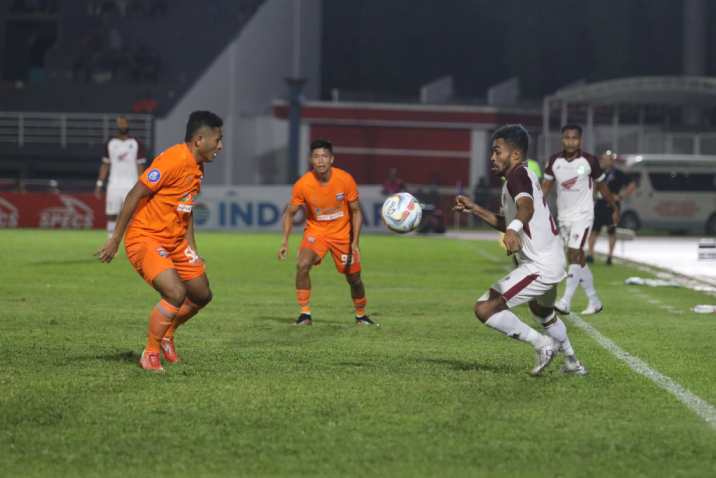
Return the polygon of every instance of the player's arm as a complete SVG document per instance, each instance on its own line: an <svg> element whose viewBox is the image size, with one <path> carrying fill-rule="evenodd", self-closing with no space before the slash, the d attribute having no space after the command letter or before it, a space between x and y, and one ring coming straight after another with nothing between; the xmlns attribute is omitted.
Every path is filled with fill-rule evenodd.
<svg viewBox="0 0 716 478"><path fill-rule="evenodd" d="M141 181L138 181L131 191L128 193L117 220L115 230L112 237L103 245L101 249L94 254L100 261L110 263L116 254L123 236L137 208L141 199L149 196L152 193L142 185Z"/></svg>
<svg viewBox="0 0 716 478"><path fill-rule="evenodd" d="M495 214L477 205L469 198L465 196L459 195L455 198L453 210L460 212L465 212L474 214L484 221L493 228L501 232L505 232L506 226L504 216L502 215Z"/></svg>
<svg viewBox="0 0 716 478"><path fill-rule="evenodd" d="M285 260L288 258L286 257L289 247L289 237L291 233L293 224L294 218L300 209L301 207L290 203L283 218L283 222L282 226L283 232L283 239L282 246L278 254L278 258L281 260Z"/></svg>
<svg viewBox="0 0 716 478"><path fill-rule="evenodd" d="M542 190L543 196L547 197L551 191L552 186L554 182L554 179L550 179L546 178L545 179L542 184Z"/></svg>
<svg viewBox="0 0 716 478"><path fill-rule="evenodd" d="M353 257L353 261L356 262L360 261L359 239L363 222L363 216L359 200L357 199L349 204L352 214L352 226L353 240L351 244L351 253Z"/></svg>
<svg viewBox="0 0 716 478"><path fill-rule="evenodd" d="M188 225L186 235L185 233L185 238L188 244L194 252L198 254L195 241L194 230L194 224L193 213L191 211ZM201 261L205 268L206 267L206 263L203 257L199 256Z"/></svg>
<svg viewBox="0 0 716 478"><path fill-rule="evenodd" d="M504 239L503 241L508 255L515 253L522 249L522 244L519 235L519 231L523 229L523 227L528 225L534 214L534 204L532 198L528 196L522 196L517 199L516 203L518 211L513 221L506 229Z"/></svg>
<svg viewBox="0 0 716 478"><path fill-rule="evenodd" d="M98 179L95 190L95 195L99 200L101 197L101 193L102 187L108 175L110 168L110 162L103 162L99 174Z"/></svg>
<svg viewBox="0 0 716 478"><path fill-rule="evenodd" d="M137 171L139 176L141 176L143 173L145 169L145 163L143 162L141 163L137 163Z"/></svg>
<svg viewBox="0 0 716 478"><path fill-rule="evenodd" d="M604 181L600 181L596 183L599 191L602 195L605 200L611 205L614 210L612 217L613 219L613 225L617 226L620 220L620 213L619 206L615 198L612 194L607 185Z"/></svg>

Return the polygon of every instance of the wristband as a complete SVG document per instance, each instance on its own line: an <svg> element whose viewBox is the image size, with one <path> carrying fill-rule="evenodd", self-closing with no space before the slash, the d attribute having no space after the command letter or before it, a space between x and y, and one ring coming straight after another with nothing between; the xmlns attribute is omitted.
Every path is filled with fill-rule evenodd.
<svg viewBox="0 0 716 478"><path fill-rule="evenodd" d="M103 181L101 180L97 180L96 185L98 187L102 187L103 185Z"/></svg>
<svg viewBox="0 0 716 478"><path fill-rule="evenodd" d="M520 220L514 219L507 228L508 230L512 230L518 233L523 229L524 225Z"/></svg>

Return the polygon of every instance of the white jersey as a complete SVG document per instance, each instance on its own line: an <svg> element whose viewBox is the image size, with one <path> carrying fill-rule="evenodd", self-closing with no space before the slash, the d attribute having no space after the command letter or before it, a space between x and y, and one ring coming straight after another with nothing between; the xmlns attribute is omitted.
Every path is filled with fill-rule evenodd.
<svg viewBox="0 0 716 478"><path fill-rule="evenodd" d="M146 163L146 157L143 143L139 140L133 137L123 140L115 137L107 141L105 145L103 157L103 163L110 163L110 170L107 188L115 188L130 189L137 183L139 176L136 165Z"/></svg>
<svg viewBox="0 0 716 478"><path fill-rule="evenodd" d="M516 202L520 197L529 197L533 200L534 212L532 219L523 228L519 233L523 248L515 255L521 266L525 266L532 272L541 276L539 280L544 283L549 284L558 283L566 277L565 271L566 265L565 257L559 238L559 232L555 225L546 201L543 195L540 183L536 174L528 168L527 163L523 162L515 167L508 175L502 191L502 210L507 226L516 218L518 210Z"/></svg>
<svg viewBox="0 0 716 478"><path fill-rule="evenodd" d="M582 221L594 221L593 183L603 181L605 176L597 158L589 153L585 153L579 150L575 159L568 161L564 156L564 152L556 154L551 157L545 170L544 178L556 181L558 216L560 224L569 224Z"/></svg>

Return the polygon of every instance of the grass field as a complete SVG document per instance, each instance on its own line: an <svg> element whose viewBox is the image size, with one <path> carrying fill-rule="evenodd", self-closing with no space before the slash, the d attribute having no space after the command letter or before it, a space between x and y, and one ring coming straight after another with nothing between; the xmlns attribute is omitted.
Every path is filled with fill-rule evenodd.
<svg viewBox="0 0 716 478"><path fill-rule="evenodd" d="M197 234L199 253L206 258L215 301L177 332L176 343L184 362L165 366L166 374L140 371L137 360L145 344L149 313L159 299L122 256L107 266L91 258L107 237L104 232L0 230L0 476L193 476L442 476L581 477L602 476L665 477L716 476L716 431L670 394L626 366L579 329L570 327L571 342L591 373L587 377L558 376L556 363L537 379L528 376L533 360L532 348L481 325L471 312L476 299L504 273L509 261L496 243L390 236L364 236L361 244L369 311L380 327L355 326L348 286L329 260L312 272L314 327L289 327L298 314L294 288L295 263L276 260L280 235ZM635 296L622 283L625 277L644 274L620 265L592 267L605 312L585 319L618 345L712 404L716 404L716 360L713 316L689 313L688 308L714 299L689 289L638 289L683 314L673 313ZM578 312L587 304L580 289L572 306ZM527 308L521 307L515 313L533 326ZM301 237L293 236L291 258Z"/></svg>

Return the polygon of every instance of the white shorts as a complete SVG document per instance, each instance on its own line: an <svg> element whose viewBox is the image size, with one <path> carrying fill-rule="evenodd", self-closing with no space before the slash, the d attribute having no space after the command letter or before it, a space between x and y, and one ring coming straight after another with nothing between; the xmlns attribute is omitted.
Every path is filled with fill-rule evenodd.
<svg viewBox="0 0 716 478"><path fill-rule="evenodd" d="M129 192L133 188L124 188L108 187L106 195L106 215L118 215L126 197Z"/></svg>
<svg viewBox="0 0 716 478"><path fill-rule="evenodd" d="M502 300L510 309L530 301L536 298L538 304L544 307L553 307L557 296L557 283L549 284L540 281L541 276L537 273L535 273L523 265L510 273L492 286L491 289L502 295ZM477 302L488 300L490 292L489 289Z"/></svg>
<svg viewBox="0 0 716 478"><path fill-rule="evenodd" d="M593 223L593 219L588 221L579 221L568 223L560 223L559 228L560 234L565 246L570 249L577 249L582 250L588 244L587 239L591 231Z"/></svg>

